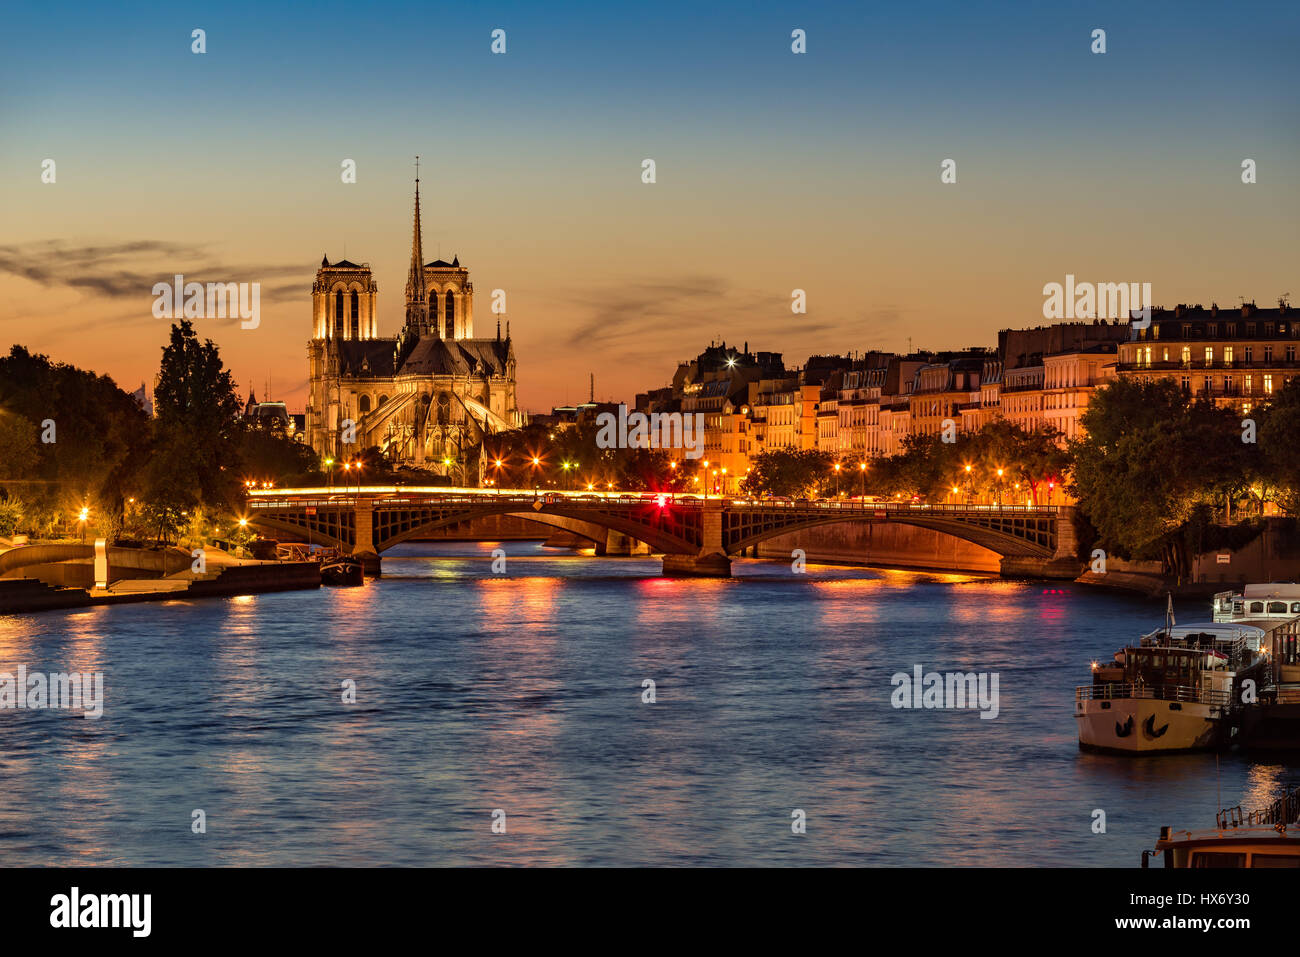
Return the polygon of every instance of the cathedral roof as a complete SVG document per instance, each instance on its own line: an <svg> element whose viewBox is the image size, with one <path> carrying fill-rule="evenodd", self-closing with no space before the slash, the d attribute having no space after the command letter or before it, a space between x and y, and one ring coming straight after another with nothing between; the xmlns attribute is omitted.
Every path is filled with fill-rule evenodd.
<svg viewBox="0 0 1300 957"><path fill-rule="evenodd" d="M425 264L425 268L461 268L457 257L455 257L453 262L449 263L443 260L439 259L429 263Z"/></svg>
<svg viewBox="0 0 1300 957"><path fill-rule="evenodd" d="M364 264L357 264L345 259L331 264L326 257L323 257L321 266L324 268L347 269L363 269L367 268Z"/></svg>
<svg viewBox="0 0 1300 957"><path fill-rule="evenodd" d="M402 365L399 375L444 375L481 376L504 375L511 356L511 345L508 340L480 339L447 340L426 336L421 339Z"/></svg>
<svg viewBox="0 0 1300 957"><path fill-rule="evenodd" d="M395 370L395 349L396 343L395 339L378 338L365 340L336 340L334 344L338 350L340 374L344 376L367 377L391 377Z"/></svg>

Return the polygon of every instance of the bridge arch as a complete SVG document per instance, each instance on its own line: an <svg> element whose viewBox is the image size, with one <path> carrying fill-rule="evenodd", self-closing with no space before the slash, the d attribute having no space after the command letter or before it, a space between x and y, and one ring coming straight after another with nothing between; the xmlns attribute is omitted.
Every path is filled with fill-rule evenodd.
<svg viewBox="0 0 1300 957"><path fill-rule="evenodd" d="M825 513L794 517L782 522L777 518L755 523L735 520L742 519L744 514L724 517L723 546L727 554L741 554L746 549L776 537L817 527L839 524L897 524L933 530L990 550L1002 557L1018 556L1042 558L1053 556L1055 541L1055 530L1049 526L1049 520L1030 518L1006 520L1002 519L982 525L939 515L914 514L891 509L884 517L858 511L846 512L829 511ZM1024 523L1035 523L1035 528Z"/></svg>
<svg viewBox="0 0 1300 957"><path fill-rule="evenodd" d="M382 553L396 545L440 528L491 515L512 515L571 531L596 543L604 543L604 531L613 530L648 545L656 552L693 553L701 546L684 535L625 516L580 506L546 505L539 509L521 509L518 502L496 504L449 510L412 509L416 512L428 511L442 513L416 517L398 518L396 523L385 521L377 514L373 543L376 553Z"/></svg>

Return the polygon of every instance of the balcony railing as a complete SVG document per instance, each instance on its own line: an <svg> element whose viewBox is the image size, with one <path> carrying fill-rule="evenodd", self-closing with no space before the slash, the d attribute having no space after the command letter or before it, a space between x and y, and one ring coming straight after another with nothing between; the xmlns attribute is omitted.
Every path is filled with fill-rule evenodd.
<svg viewBox="0 0 1300 957"><path fill-rule="evenodd" d="M1203 358L1199 359L1194 358L1187 362L1177 360L1144 362L1119 362L1116 366L1117 370L1123 372L1158 371L1183 371L1194 372L1198 370L1223 371L1263 371L1300 369L1300 359L1275 358L1270 360L1260 359L1245 360L1240 358L1230 361L1216 360L1206 363Z"/></svg>
<svg viewBox="0 0 1300 957"><path fill-rule="evenodd" d="M1076 703L1088 700L1146 699L1207 704L1224 708L1232 703L1231 692L1201 689L1194 686L1137 684L1133 683L1107 683L1085 685L1076 687Z"/></svg>

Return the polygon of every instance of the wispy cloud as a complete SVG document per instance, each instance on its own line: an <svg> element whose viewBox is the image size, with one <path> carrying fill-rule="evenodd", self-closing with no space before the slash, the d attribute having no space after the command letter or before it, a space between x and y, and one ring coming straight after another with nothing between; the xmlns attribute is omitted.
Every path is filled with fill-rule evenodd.
<svg viewBox="0 0 1300 957"><path fill-rule="evenodd" d="M285 301L294 295L307 296L310 288L311 270L300 265L250 265L215 261L203 245L155 240L136 240L100 245L78 245L59 240L45 240L27 245L0 245L0 273L7 273L53 288L66 288L115 299L137 298L152 299L152 287L158 282L170 282L176 274L184 275L186 280L198 282L265 281L272 278L301 277L299 284L283 283L272 288L267 296L268 301Z"/></svg>

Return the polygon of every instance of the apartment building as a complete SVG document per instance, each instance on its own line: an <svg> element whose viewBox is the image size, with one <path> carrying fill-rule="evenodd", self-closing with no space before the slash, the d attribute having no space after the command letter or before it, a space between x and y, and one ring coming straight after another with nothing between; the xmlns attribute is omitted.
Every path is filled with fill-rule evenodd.
<svg viewBox="0 0 1300 957"><path fill-rule="evenodd" d="M1252 301L1234 309L1180 304L1171 310L1153 309L1149 328L1131 330L1131 338L1118 346L1117 376L1145 379L1172 378L1187 391L1244 414L1268 399L1300 370L1300 314L1283 299L1276 308L1259 308Z"/></svg>

